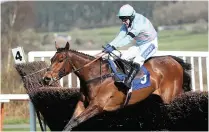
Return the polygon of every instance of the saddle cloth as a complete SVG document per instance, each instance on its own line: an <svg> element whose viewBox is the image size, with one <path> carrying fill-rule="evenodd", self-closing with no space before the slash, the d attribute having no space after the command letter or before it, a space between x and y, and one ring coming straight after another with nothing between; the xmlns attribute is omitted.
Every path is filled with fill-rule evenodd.
<svg viewBox="0 0 209 132"><path fill-rule="evenodd" d="M151 85L150 78L150 74L148 70L142 65L140 69L140 76L136 76L132 82L132 90L137 90L143 88L149 87ZM119 72L118 72L115 64L114 61L110 60L108 60L109 65L112 70L113 74L114 72L114 77L118 79L116 80L124 81L125 79L125 77L129 76L123 73Z"/></svg>

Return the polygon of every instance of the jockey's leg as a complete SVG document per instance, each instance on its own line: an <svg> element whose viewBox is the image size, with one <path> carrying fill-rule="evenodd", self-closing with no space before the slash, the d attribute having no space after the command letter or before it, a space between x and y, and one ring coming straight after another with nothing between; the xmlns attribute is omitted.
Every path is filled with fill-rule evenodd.
<svg viewBox="0 0 209 132"><path fill-rule="evenodd" d="M140 53L139 46L130 46L132 47L128 48L128 50L123 53L121 57L121 59L123 59L129 61L133 61L133 59L134 59L136 55ZM115 85L118 87L123 87L123 89L125 85L126 89L129 89L130 87L126 85L127 84L123 82L130 82L132 81L129 81L133 79L128 79L131 77L126 77L124 81L115 81ZM131 72L132 74L132 72L137 73L137 71L135 71L135 67L134 70L132 67L129 73ZM130 74L129 74L128 76L134 76ZM136 67L135 65L131 66L131 67L135 66Z"/></svg>
<svg viewBox="0 0 209 132"><path fill-rule="evenodd" d="M158 48L158 42L156 37L154 40L148 43L144 44L140 46L139 45L140 54L137 54L133 61L134 62L140 64L141 67L144 63L145 61L146 60L153 56L157 52Z"/></svg>
<svg viewBox="0 0 209 132"><path fill-rule="evenodd" d="M137 55L141 52L140 51L139 46L135 45L130 47L129 47L127 51L126 51L122 54L121 59L127 60L128 61L132 61L136 56Z"/></svg>
<svg viewBox="0 0 209 132"><path fill-rule="evenodd" d="M129 73L127 78L125 78L124 84L125 84L127 89L131 88L131 83L137 74L140 69L140 65L139 64L134 62L131 66L131 69Z"/></svg>
<svg viewBox="0 0 209 132"><path fill-rule="evenodd" d="M131 88L131 84L133 80L139 71L141 66L143 65L145 60L149 58L155 54L158 48L158 42L156 37L154 40L148 43L138 46L139 45L131 46L121 57L121 58L129 61L133 60L133 65L132 63L131 69L128 76L125 80L124 83L127 89Z"/></svg>
<svg viewBox="0 0 209 132"><path fill-rule="evenodd" d="M133 80L139 71L141 66L144 64L145 60L149 58L155 54L158 48L158 45L157 38L152 41L146 44L142 45L138 47L137 46L137 51L139 48L140 52L138 52L133 60L133 63L129 74L127 78L125 79L124 84L125 84L127 88L131 88L131 84Z"/></svg>

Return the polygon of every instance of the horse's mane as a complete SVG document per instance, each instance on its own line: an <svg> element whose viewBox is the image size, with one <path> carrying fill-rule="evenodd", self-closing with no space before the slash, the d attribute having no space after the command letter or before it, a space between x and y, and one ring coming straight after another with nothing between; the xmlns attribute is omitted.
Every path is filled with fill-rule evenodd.
<svg viewBox="0 0 209 132"><path fill-rule="evenodd" d="M66 51L72 52L76 54L78 54L82 56L88 57L88 59L95 59L95 57L88 54L86 54L82 52L76 51L78 50L71 49L67 50L64 48L59 48L58 47L57 52L61 52ZM123 59L122 59L121 58L117 60L121 60L126 64L131 62L130 61ZM108 60L103 58L103 60L101 57L101 60L107 63L108 61ZM149 60L155 57L151 57L145 61L145 63Z"/></svg>
<svg viewBox="0 0 209 132"><path fill-rule="evenodd" d="M95 59L95 57L88 54L86 54L82 52L76 51L78 50L69 49L70 52L75 52L73 53L77 54L88 57L91 59Z"/></svg>
<svg viewBox="0 0 209 132"><path fill-rule="evenodd" d="M95 57L88 54L83 53L73 49L66 50L65 48L59 48L58 47L57 52L69 51L72 52L76 54L78 54L82 56L88 57L88 59L95 59Z"/></svg>

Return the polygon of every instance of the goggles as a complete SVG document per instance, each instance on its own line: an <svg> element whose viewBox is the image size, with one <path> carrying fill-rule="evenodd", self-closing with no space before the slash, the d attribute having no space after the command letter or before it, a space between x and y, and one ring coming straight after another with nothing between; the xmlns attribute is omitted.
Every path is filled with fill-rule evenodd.
<svg viewBox="0 0 209 132"><path fill-rule="evenodd" d="M120 19L123 21L125 21L131 17L128 16L119 16L119 20Z"/></svg>

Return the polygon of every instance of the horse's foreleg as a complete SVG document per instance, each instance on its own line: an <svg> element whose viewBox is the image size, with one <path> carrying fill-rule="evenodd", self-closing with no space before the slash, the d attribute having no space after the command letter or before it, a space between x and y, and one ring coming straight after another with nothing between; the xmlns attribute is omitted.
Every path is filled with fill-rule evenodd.
<svg viewBox="0 0 209 132"><path fill-rule="evenodd" d="M79 100L74 111L73 115L72 115L71 119L74 118L75 118L81 114L85 109L84 102L80 100Z"/></svg>
<svg viewBox="0 0 209 132"><path fill-rule="evenodd" d="M82 113L85 109L84 102L80 100L79 100L76 106L73 114L69 122L71 122Z"/></svg>
<svg viewBox="0 0 209 132"><path fill-rule="evenodd" d="M94 105L95 106L90 106L85 109L80 115L73 119L69 121L67 125L65 127L63 131L68 131L70 130L74 127L90 118L99 113L102 112L102 108L98 106Z"/></svg>

